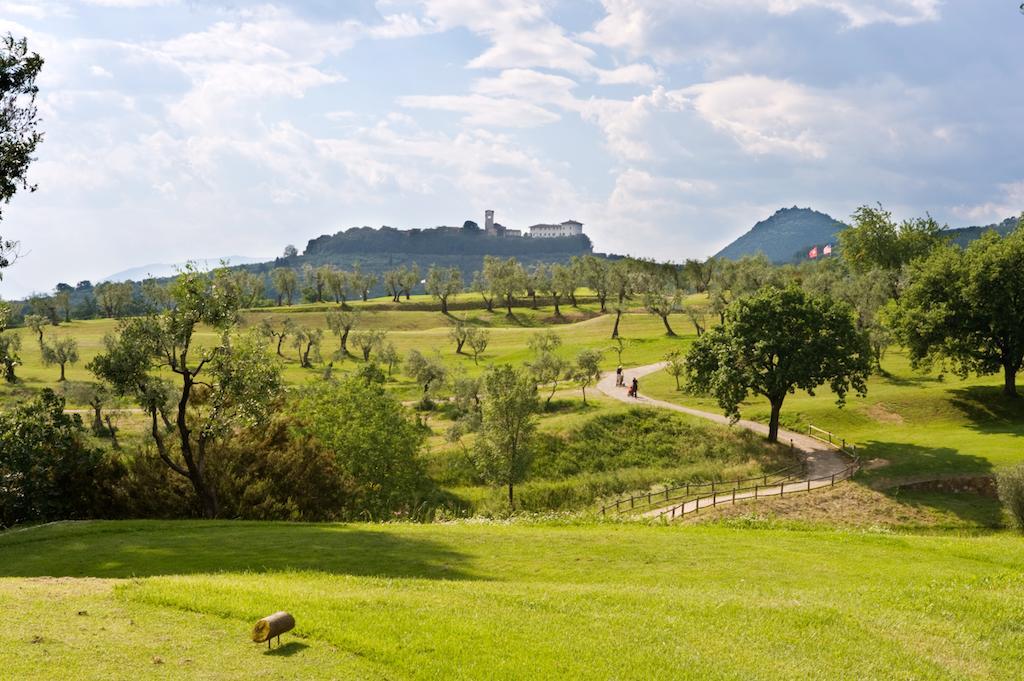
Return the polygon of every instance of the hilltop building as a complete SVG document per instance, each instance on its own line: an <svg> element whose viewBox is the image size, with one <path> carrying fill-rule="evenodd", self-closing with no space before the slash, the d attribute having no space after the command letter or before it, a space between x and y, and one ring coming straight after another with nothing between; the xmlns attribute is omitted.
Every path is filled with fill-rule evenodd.
<svg viewBox="0 0 1024 681"><path fill-rule="evenodd" d="M521 230L507 228L494 220L495 210L485 210L484 230L486 234L501 237L517 237L552 238L583 235L583 224L572 219L556 225L552 224L540 224L529 227L529 233L525 233Z"/></svg>
<svg viewBox="0 0 1024 681"><path fill-rule="evenodd" d="M568 220L558 224L539 224L528 227L530 231L529 236L535 238L554 238L561 237L578 236L583 234L583 224L574 220Z"/></svg>

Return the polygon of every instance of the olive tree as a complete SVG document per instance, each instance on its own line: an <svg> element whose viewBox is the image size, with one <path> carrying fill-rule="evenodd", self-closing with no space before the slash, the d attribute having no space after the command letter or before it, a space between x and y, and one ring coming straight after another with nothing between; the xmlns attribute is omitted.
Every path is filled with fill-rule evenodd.
<svg viewBox="0 0 1024 681"><path fill-rule="evenodd" d="M74 364L78 362L79 358L78 345L76 339L69 337L55 339L52 343L43 344L41 354L44 365L49 366L58 365L60 368L60 376L57 382L63 382L66 380L65 375L65 369L67 364Z"/></svg>
<svg viewBox="0 0 1024 681"><path fill-rule="evenodd" d="M483 477L490 483L507 487L510 510L515 510L514 486L525 478L533 458L533 442L536 426L537 399L535 386L530 377L509 365L500 365L487 370L483 377L483 385L479 432L473 452L474 460Z"/></svg>
<svg viewBox="0 0 1024 681"><path fill-rule="evenodd" d="M286 299L289 307L292 303L296 292L298 288L298 277L294 269L286 267L277 267L272 270L270 274L271 281L277 293L277 305L281 307L282 301Z"/></svg>
<svg viewBox="0 0 1024 681"><path fill-rule="evenodd" d="M603 354L599 351L590 349L584 349L577 354L572 370L572 379L580 386L582 393L583 403L587 405L586 392L586 388L590 385L600 380L601 372L600 364L603 358Z"/></svg>
<svg viewBox="0 0 1024 681"><path fill-rule="evenodd" d="M361 314L358 309L353 309L327 313L326 318L326 323L329 330L340 339L340 346L337 356L343 358L348 355L348 338L353 328L358 324Z"/></svg>
<svg viewBox="0 0 1024 681"><path fill-rule="evenodd" d="M387 335L387 331L380 329L368 329L353 333L352 338L352 342L361 352L364 361L369 361L371 353L382 346Z"/></svg>
<svg viewBox="0 0 1024 681"><path fill-rule="evenodd" d="M457 267L446 267L430 266L425 279L425 289L427 293L440 302L442 314L448 314L448 300L452 295L456 295L462 292L464 284L461 272Z"/></svg>
<svg viewBox="0 0 1024 681"><path fill-rule="evenodd" d="M738 420L740 405L751 392L766 397L771 405L768 441L777 442L781 409L786 395L801 389L810 393L827 382L842 407L851 388L861 395L866 394L866 382L871 366L871 353L866 336L857 329L848 306L822 296L811 296L793 286L784 289L769 287L755 295L735 301L725 311L725 322L696 339L686 355L686 370L689 383L695 390L712 394L728 416Z"/></svg>
<svg viewBox="0 0 1024 681"><path fill-rule="evenodd" d="M216 517L220 510L215 486L206 471L211 444L231 434L237 428L262 422L280 389L280 367L257 335L237 333L239 302L234 288L227 283L228 271L220 269L208 274L187 266L170 287L173 306L167 310L123 321L117 333L104 339L105 348L87 367L118 394L132 396L150 416L150 434L160 458L168 468L189 480L205 517ZM160 407L159 374L166 370L175 376L177 398L175 419L176 441L169 440L158 422ZM195 335L201 324L218 332L219 341L210 346L197 348Z"/></svg>

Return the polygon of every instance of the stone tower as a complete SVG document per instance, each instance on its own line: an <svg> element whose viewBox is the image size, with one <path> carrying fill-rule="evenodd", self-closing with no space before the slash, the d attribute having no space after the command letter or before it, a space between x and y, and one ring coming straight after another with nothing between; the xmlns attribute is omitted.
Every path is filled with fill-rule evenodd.
<svg viewBox="0 0 1024 681"><path fill-rule="evenodd" d="M485 233L490 234L495 234L494 219L494 210L485 210Z"/></svg>

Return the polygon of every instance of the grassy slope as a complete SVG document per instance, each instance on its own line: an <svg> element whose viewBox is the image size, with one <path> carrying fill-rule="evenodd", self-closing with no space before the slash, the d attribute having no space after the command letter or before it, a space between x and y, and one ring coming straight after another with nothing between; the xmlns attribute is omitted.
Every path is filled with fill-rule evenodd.
<svg viewBox="0 0 1024 681"><path fill-rule="evenodd" d="M501 311L491 313L481 310L465 313L479 325L490 329L490 345L477 366L469 355L456 355L448 334L453 319L439 313L402 309L398 304L393 311L365 312L357 328L379 328L388 330L388 338L403 356L412 349L429 352L436 349L450 368L475 373L491 362L521 363L531 357L525 342L542 327L553 328L564 340L559 354L570 359L583 348L594 348L606 351L606 366L614 367L615 356L611 349L610 335L614 319L609 316L598 316L573 323L551 324L553 308L515 308L515 318L509 318ZM623 360L639 363L656 361L672 348L684 345L686 340L665 338L660 320L650 315L639 313L626 315L620 329L630 343ZM66 370L70 381L94 381L84 366L101 350L104 336L116 330L117 321L102 319L75 322L45 329L46 338L72 336L78 341L81 360ZM0 383L0 403L45 387L55 387L60 368L43 366L36 336L28 329L16 329L22 335L22 365L17 370L22 383L15 388ZM263 318L276 320L287 316L298 324L326 329L323 305L273 309L247 314L246 321L253 325ZM322 370L301 369L289 338L285 345L284 379L292 385L319 379ZM399 375L399 382L392 387L405 399L415 399L419 389L406 377ZM596 305L582 305L578 311L566 305L562 309L568 321L596 314ZM325 330L322 355L327 362L338 348L338 339ZM208 330L197 333L197 345L208 345L217 342L217 336ZM335 367L342 370L357 365L357 360L349 359L335 362ZM680 317L676 322L680 333L693 333L693 328Z"/></svg>
<svg viewBox="0 0 1024 681"><path fill-rule="evenodd" d="M787 397L782 414L783 424L798 430L809 424L828 429L855 443L864 459L883 459L889 464L863 473L866 479L989 473L998 468L1024 461L1024 400L1007 400L1001 396L1001 376L973 377L963 380L951 375L921 374L912 370L904 352L896 348L890 351L883 365L889 375L870 378L866 399L850 395L845 409L836 409L834 395L825 387L813 397L801 392ZM714 400L682 394L675 390L674 379L661 372L644 380L643 391L649 395L713 411L720 411ZM769 413L767 400L752 397L742 407L743 417L766 421Z"/></svg>
<svg viewBox="0 0 1024 681"><path fill-rule="evenodd" d="M1024 659L1024 632L1018 624L1024 604L1024 545L1016 536L957 537L607 525L555 526L514 524L396 525L381 526L131 522L56 525L0 535L0 600L7 622L0 636L0 666L18 678L76 677L276 678L639 678L762 679L821 678L1016 679ZM285 607L299 620L286 663L245 641L254 619ZM119 579L112 591L110 581L27 580L41 575Z"/></svg>

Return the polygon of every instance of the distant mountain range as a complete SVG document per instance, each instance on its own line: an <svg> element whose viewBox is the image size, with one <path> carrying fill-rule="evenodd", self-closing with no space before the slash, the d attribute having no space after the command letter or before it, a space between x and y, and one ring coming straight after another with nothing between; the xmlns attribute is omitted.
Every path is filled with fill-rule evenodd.
<svg viewBox="0 0 1024 681"><path fill-rule="evenodd" d="M136 267L112 274L97 281L97 283L107 281L113 282L132 281L141 281L150 277L161 278L173 276L187 265L186 262L170 264L152 264ZM219 266L222 261L226 261L233 265L244 265L265 262L268 258L263 258L243 256L227 256L212 258L201 258L191 261L200 269L211 269Z"/></svg>
<svg viewBox="0 0 1024 681"><path fill-rule="evenodd" d="M803 260L814 246L836 245L838 234L847 226L828 215L808 208L782 208L767 219L759 222L750 230L717 253L716 257L735 259L762 252L774 263L781 264ZM946 232L956 244L965 246L990 228L1004 235L1017 228L1018 220L1015 216L996 224L950 229Z"/></svg>

